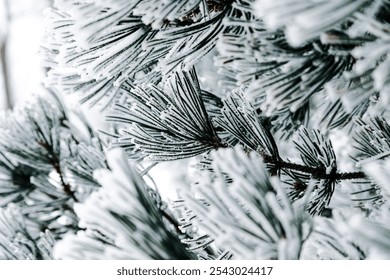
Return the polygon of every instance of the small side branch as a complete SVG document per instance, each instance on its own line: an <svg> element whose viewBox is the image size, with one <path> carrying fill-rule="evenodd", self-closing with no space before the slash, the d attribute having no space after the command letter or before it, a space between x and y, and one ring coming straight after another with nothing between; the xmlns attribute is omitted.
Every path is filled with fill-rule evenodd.
<svg viewBox="0 0 390 280"><path fill-rule="evenodd" d="M180 226L179 222L163 209L160 209L163 219L164 218L173 226L175 230L177 235L184 235L188 238L192 240L193 236L191 236L186 232L183 233L180 228ZM214 253L210 247L208 246L205 248L204 248L206 252L210 255L213 255Z"/></svg>
<svg viewBox="0 0 390 280"><path fill-rule="evenodd" d="M327 173L326 168L317 167L313 167L284 161L280 159L276 160L272 157L268 155L263 155L263 158L266 163L274 165L278 170L285 169L302 172L308 174L310 174L313 178L318 179L327 179L333 181L344 180L363 179L367 176L362 172L335 172Z"/></svg>
<svg viewBox="0 0 390 280"><path fill-rule="evenodd" d="M65 182L65 180L63 172L61 168L60 161L57 156L50 147L47 143L39 142L40 145L45 148L48 153L50 157L50 161L54 169L57 173L59 175L60 181L61 184L65 193L69 196L76 202L78 202L78 200L75 195L74 191L72 191L71 186L69 183Z"/></svg>
<svg viewBox="0 0 390 280"><path fill-rule="evenodd" d="M74 193L75 192L71 190L71 188L70 184L65 182L63 173L61 169L60 164L58 160L57 161L53 160L53 166L60 178L60 181L63 188L64 192L68 195L76 202L78 201Z"/></svg>

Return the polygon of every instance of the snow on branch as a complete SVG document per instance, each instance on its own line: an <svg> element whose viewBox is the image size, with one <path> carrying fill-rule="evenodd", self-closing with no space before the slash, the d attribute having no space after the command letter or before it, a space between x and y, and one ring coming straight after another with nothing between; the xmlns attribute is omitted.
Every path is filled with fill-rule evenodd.
<svg viewBox="0 0 390 280"><path fill-rule="evenodd" d="M222 32L224 28L222 20L230 11L230 1L224 4L217 1L184 1L179 5L174 1L133 1L90 2L86 1L61 1L57 3L56 9L48 12L48 18L51 23L51 27L48 31L47 43L44 49L48 64L51 68L45 85L70 93L78 92L82 97L82 102L91 101L92 106L104 100L106 106L115 102L122 93L121 85L125 83L159 82L162 77L169 77L171 72L179 65L188 70L215 46L218 34Z"/></svg>
<svg viewBox="0 0 390 280"><path fill-rule="evenodd" d="M156 29L160 29L165 24L169 22L182 20L183 21L187 18L191 20L188 15L193 12L195 20L203 16L195 14L204 11L208 11L208 5L205 6L205 1L199 0L188 0L180 1L180 4L175 0L160 1L148 0L145 1L141 1L134 10L134 13L137 15L142 16L142 19L145 24L151 24L152 28ZM202 5L202 11L199 6L199 5Z"/></svg>
<svg viewBox="0 0 390 280"><path fill-rule="evenodd" d="M388 225L390 215L389 214L388 209L387 212L383 213L380 220L379 218L377 221L366 219L361 216L356 216L345 223L344 231L351 238L355 238L361 242L364 242L368 248L368 254L367 259L387 259L390 257L389 253L390 247L390 241L389 237L390 233L390 229Z"/></svg>
<svg viewBox="0 0 390 280"><path fill-rule="evenodd" d="M364 120L362 119L357 119L356 121L359 127L355 132L354 136L355 144L354 146L356 151L354 157L356 160L358 166L362 166L366 163L381 159L387 158L390 154L390 127L385 118L377 117L376 118Z"/></svg>
<svg viewBox="0 0 390 280"><path fill-rule="evenodd" d="M100 190L92 194L86 202L75 207L80 220L80 225L87 230L78 231L77 235L69 235L57 244L54 250L54 257L61 259L181 259L192 259L196 256L188 252L177 236L173 234L169 226L164 221L161 213L149 193L146 185L137 172L134 166L130 164L123 152L118 149L112 149L107 156L108 164L111 171L106 170L96 171L96 177L102 186Z"/></svg>
<svg viewBox="0 0 390 280"><path fill-rule="evenodd" d="M324 31L337 28L343 23L352 18L356 13L361 11L368 7L373 2L381 2L383 1L349 0L335 0L307 1L303 0L287 1L257 0L255 6L257 16L262 17L269 28L274 29L284 26L286 27L286 36L289 43L294 46L299 46L305 43L312 41L320 36Z"/></svg>
<svg viewBox="0 0 390 280"><path fill-rule="evenodd" d="M342 73L350 68L353 61L351 50L361 42L350 42L342 44L324 43L318 40L306 45L298 47L292 47L288 42L282 29L271 30L265 25L263 20L252 15L248 12L250 16L240 18L230 17L224 22L228 28L232 28L239 24L246 27L240 32L233 30L221 35L217 47L220 53L217 62L221 72L227 77L222 84L230 88L246 85L246 93L253 106L272 119L274 132L280 134L282 138L289 138L300 125L306 125L312 113L310 109L313 98L319 95L328 83L340 77Z"/></svg>
<svg viewBox="0 0 390 280"><path fill-rule="evenodd" d="M368 259L388 259L390 250L390 237L389 239L390 229L389 225L390 217L389 205L390 201L390 179L389 175L390 165L389 157L385 159L367 163L362 167L366 173L380 189L381 201L382 201L381 206L383 207L372 208L371 213L367 216L355 214L352 218L339 225L340 231L350 240L358 240L360 243L365 245ZM375 120L379 123L380 120Z"/></svg>
<svg viewBox="0 0 390 280"><path fill-rule="evenodd" d="M78 125L73 124L75 116L67 112L58 96L37 96L30 102L3 116L0 126L1 131L0 144L2 151L0 155L0 167L2 179L0 185L0 192L1 196L0 205L4 208L8 203L13 203L20 207L20 211L28 223L29 229L36 231L50 230L54 237L58 238L66 233L77 229L78 219L73 210L73 202L82 201L95 189L100 187L92 177L93 171L99 167L105 167L105 157L101 155L102 151L101 140L88 133L88 125L80 119ZM88 140L84 142L82 136L77 128L84 125ZM95 146L90 144L94 142Z"/></svg>
<svg viewBox="0 0 390 280"><path fill-rule="evenodd" d="M243 144L250 149L257 152L265 157L273 158L277 162L279 158L278 150L273 138L269 131L262 125L261 120L251 105L245 98L243 92L239 91L236 91L223 100L224 106L222 109L222 117L214 119L215 126L218 126L229 133L233 138L223 140L229 142L233 141L233 146L236 139L238 140Z"/></svg>
<svg viewBox="0 0 390 280"><path fill-rule="evenodd" d="M36 260L51 259L53 258L51 253L53 245L55 241L49 231L37 235L29 231L24 218L20 212L20 208L15 205L10 204L5 208L0 209L0 260Z"/></svg>
<svg viewBox="0 0 390 280"><path fill-rule="evenodd" d="M332 145L330 141L325 139L325 137L318 132L320 131L314 130L311 135L308 130L303 127L299 131L297 140L294 142L297 149L300 153L301 158L306 165L312 167L318 167L325 170L329 174L337 170L336 157Z"/></svg>
<svg viewBox="0 0 390 280"><path fill-rule="evenodd" d="M3 148L12 155L15 160L36 169L49 170L52 168L53 164L60 156L60 138L62 122L64 115L51 104L42 98L38 98L34 103L28 104L23 108L16 110L9 116L5 118L2 126L3 132L0 138L0 142Z"/></svg>
<svg viewBox="0 0 390 280"><path fill-rule="evenodd" d="M114 145L134 149L134 153L140 152L140 157L147 157L154 161L163 161L189 157L223 146L215 131L202 99L202 95L195 71L191 70L190 72L177 72L171 79L167 89L161 89L152 85L131 89L127 100L116 105L113 115L109 116L108 120L127 124L120 131Z"/></svg>
<svg viewBox="0 0 390 280"><path fill-rule="evenodd" d="M34 169L28 166L20 164L13 160L9 158L5 152L0 152L0 171L2 175L2 180L0 180L0 191L1 197L0 202L0 206L3 207L12 202L17 203L22 202L24 199L34 188L31 184L30 180L30 176L34 173Z"/></svg>
<svg viewBox="0 0 390 280"><path fill-rule="evenodd" d="M194 223L199 232L207 234L218 248L228 250L232 255L232 259L298 259L300 255L302 244L309 233L310 221L303 208L294 208L286 194L278 182L270 181L260 156L253 152L248 154L240 147L217 150L212 153L213 165L216 175L211 181L201 180L198 185L194 186L193 194L186 194L185 201L191 211L187 213L193 218L184 221L188 223ZM232 183L227 182L223 174L229 174Z"/></svg>
<svg viewBox="0 0 390 280"><path fill-rule="evenodd" d="M93 176L93 172L98 169L107 168L106 160L103 147L100 146L96 140L94 145L88 145L84 142L77 144L73 142L69 143L69 156L66 160L66 164L69 176L77 186L79 192L79 196L83 197L82 200L95 190L100 187L100 186L96 180Z"/></svg>
<svg viewBox="0 0 390 280"><path fill-rule="evenodd" d="M84 102L90 100L94 104L105 98L106 103L117 97L120 92L119 86L128 79L133 77L134 73L147 66L139 62L144 60L146 54L142 48L143 41L150 37L150 28L144 25L139 17L131 16L131 5L126 5L126 8L107 14L104 9L91 3L84 5L75 5L74 9L80 9L81 13L87 12L86 16L82 14L83 21L76 21L79 15L65 14L55 11L48 14L54 26L48 32L49 38L45 47L52 68L45 83L69 93L79 92ZM95 13L101 10L101 22ZM85 5L89 8L93 7L92 11L83 9Z"/></svg>
<svg viewBox="0 0 390 280"><path fill-rule="evenodd" d="M350 214L345 215L335 214L332 219L325 217L317 216L313 218L313 229L310 235L306 241L302 250L302 259L331 260L362 260L367 258L367 247L361 242L355 239L346 238L345 233L342 229L348 219ZM347 208L344 212L348 212Z"/></svg>
<svg viewBox="0 0 390 280"><path fill-rule="evenodd" d="M312 213L320 214L329 203L332 197L337 179L336 175L337 171L336 157L331 142L328 140L315 129L311 134L306 129L302 127L297 136L297 140L294 142L297 149L300 153L301 158L305 165L309 167L313 167L317 168L319 173L327 174L329 176L323 176L312 172L311 177L318 180L313 191L313 195L310 200L308 207L309 212Z"/></svg>
<svg viewBox="0 0 390 280"><path fill-rule="evenodd" d="M168 28L159 32L156 37L146 43L146 48L166 46L170 49L169 50L163 59L159 61L157 69L165 76L167 76L178 67L188 70L205 55L213 49L220 33L224 31L223 19L226 14L229 11L227 7L226 11L219 13L212 18L205 21L196 22L188 26L172 28Z"/></svg>

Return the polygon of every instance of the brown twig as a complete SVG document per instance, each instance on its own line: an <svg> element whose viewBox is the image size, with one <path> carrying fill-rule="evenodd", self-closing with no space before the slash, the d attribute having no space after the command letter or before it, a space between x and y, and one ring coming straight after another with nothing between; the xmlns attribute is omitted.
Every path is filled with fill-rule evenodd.
<svg viewBox="0 0 390 280"><path fill-rule="evenodd" d="M52 150L48 144L43 142L38 142L38 144L44 148L48 152L52 166L59 176L61 185L62 185L64 192L68 195L76 202L78 201L78 200L75 195L74 191L72 191L71 186L69 183L65 182L64 176L61 168L60 161L57 156Z"/></svg>
<svg viewBox="0 0 390 280"><path fill-rule="evenodd" d="M285 169L303 172L304 173L311 174L313 178L318 179L327 179L333 181L343 180L362 179L366 178L365 173L361 172L336 172L336 171L328 173L326 169L321 167L312 167L284 161L281 159L277 159L268 155L262 155L265 163L272 164L277 170Z"/></svg>

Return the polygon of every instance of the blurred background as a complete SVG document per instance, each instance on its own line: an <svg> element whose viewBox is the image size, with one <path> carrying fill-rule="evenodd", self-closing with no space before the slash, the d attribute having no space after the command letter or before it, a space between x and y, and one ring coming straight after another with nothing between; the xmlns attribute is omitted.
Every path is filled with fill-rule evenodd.
<svg viewBox="0 0 390 280"><path fill-rule="evenodd" d="M39 50L44 34L44 18L43 13L44 9L52 5L53 0L0 0L0 109L2 110L10 108L33 93L39 93L42 89L42 80L45 74L45 70L41 64L41 60L39 56Z"/></svg>

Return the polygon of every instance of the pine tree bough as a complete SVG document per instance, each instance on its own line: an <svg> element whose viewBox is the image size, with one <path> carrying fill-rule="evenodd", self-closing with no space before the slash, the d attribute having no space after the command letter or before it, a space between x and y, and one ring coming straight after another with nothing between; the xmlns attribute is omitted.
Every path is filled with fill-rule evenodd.
<svg viewBox="0 0 390 280"><path fill-rule="evenodd" d="M63 170L62 172L59 160L56 155L52 152L50 148L46 143L40 142L39 141L39 145L40 145L47 150L49 155L51 159L51 162L55 171L56 171L60 179L61 184L65 193L68 195L76 202L78 201L76 197L69 184L65 182L64 177Z"/></svg>
<svg viewBox="0 0 390 280"><path fill-rule="evenodd" d="M47 12L47 37L42 52L48 73L45 84L50 94L38 97L0 116L0 259L188 259L209 260L256 259L390 259L390 114L390 2L386 0L100 0L93 1L58 0ZM181 178L172 183L178 191L178 200L162 200L165 190L151 174L157 164L173 161L178 164L163 171ZM106 121L104 129L98 130L76 109L66 109L66 94L76 94L81 101L102 109L96 117Z"/></svg>

